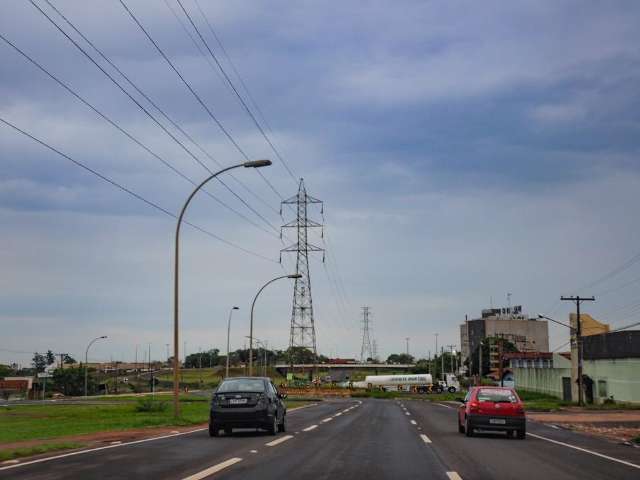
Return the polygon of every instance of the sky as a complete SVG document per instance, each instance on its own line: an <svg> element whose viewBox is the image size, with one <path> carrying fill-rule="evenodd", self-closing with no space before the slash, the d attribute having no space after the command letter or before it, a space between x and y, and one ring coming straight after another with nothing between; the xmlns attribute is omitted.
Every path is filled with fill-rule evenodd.
<svg viewBox="0 0 640 480"><path fill-rule="evenodd" d="M310 206L309 217L326 226L309 234L313 244L326 249L325 262L317 252L310 262L318 351L326 355L359 358L361 345L361 306L370 306L372 334L381 357L406 349L419 358L435 353L435 344L460 346L459 324L491 306L521 305L531 317L541 313L565 322L573 305L559 301L560 295L597 295L584 310L615 328L630 324L640 317L640 229L637 194L640 189L640 4L632 1L491 2L219 2L180 0L276 151L272 150L175 1L125 0L127 6L207 108L200 104L119 2L33 1L188 149L183 149L85 56L30 2L6 1L0 10L0 117L176 216L193 186L212 170L251 159L270 158L274 165L260 170L238 169L196 196L185 217L217 238L185 225L181 239L181 337L190 353L215 347L225 351L227 318L232 305L231 349L245 345L252 297L266 280L295 271L295 258L279 251L295 241L291 231L280 241L280 225L294 218L287 207L280 218L280 200L295 195L302 177L309 194L324 201L324 211ZM88 340L105 334L109 338L92 346L90 360L130 360L150 348L154 359L166 359L172 340L174 219L0 122L0 362L30 363L31 352L50 349L83 358ZM255 336L276 349L288 347L292 300L292 281L282 279L266 289L256 304ZM200 146L196 146L172 126L83 41L49 5L54 6ZM107 118L111 124L6 43L11 42ZM551 349L562 348L569 338L566 328L550 324Z"/></svg>

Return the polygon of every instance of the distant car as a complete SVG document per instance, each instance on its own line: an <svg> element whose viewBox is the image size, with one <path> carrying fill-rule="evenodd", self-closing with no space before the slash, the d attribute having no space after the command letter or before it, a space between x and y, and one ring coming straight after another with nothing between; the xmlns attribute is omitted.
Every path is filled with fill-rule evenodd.
<svg viewBox="0 0 640 480"><path fill-rule="evenodd" d="M223 380L213 394L210 411L209 430L210 436L217 437L222 428L226 435L231 435L233 428L259 428L267 430L270 434L274 435L279 431L283 433L286 429L285 419L286 415L286 408L282 400L286 398L286 394L280 394L269 378L259 377L236 377Z"/></svg>
<svg viewBox="0 0 640 480"><path fill-rule="evenodd" d="M524 406L514 389L503 387L471 387L458 410L458 426L459 432L471 437L476 429L494 431L505 431L509 435L515 436L519 439L526 439L526 422Z"/></svg>

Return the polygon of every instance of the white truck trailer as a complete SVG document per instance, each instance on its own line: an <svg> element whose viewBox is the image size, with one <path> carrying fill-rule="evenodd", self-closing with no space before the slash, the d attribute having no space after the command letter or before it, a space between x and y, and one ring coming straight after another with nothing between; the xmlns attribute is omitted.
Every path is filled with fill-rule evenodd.
<svg viewBox="0 0 640 480"><path fill-rule="evenodd" d="M455 375L449 374L445 374L445 380L434 383L431 374L407 374L403 375L371 375L366 377L364 382L354 382L354 388L363 387L369 389L382 389L388 391L392 390L409 391L415 391L418 393L440 393L446 390L452 393L454 393L460 390L460 386Z"/></svg>

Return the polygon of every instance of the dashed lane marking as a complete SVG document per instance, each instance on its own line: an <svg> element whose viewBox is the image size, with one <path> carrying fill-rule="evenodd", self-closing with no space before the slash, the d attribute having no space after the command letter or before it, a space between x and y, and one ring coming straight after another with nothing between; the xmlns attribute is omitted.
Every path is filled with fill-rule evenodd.
<svg viewBox="0 0 640 480"><path fill-rule="evenodd" d="M224 469L233 465L241 461L241 458L235 457L222 462L202 471L185 478L182 480L200 480L205 478Z"/></svg>
<svg viewBox="0 0 640 480"><path fill-rule="evenodd" d="M326 423L330 421L334 419L331 417L329 417L324 419L321 421L324 423Z"/></svg>
<svg viewBox="0 0 640 480"><path fill-rule="evenodd" d="M424 443L428 444L432 443L432 442L427 435L423 434L419 435L424 442Z"/></svg>
<svg viewBox="0 0 640 480"><path fill-rule="evenodd" d="M341 412L339 412L335 414L334 417L338 417L342 415L343 413Z"/></svg>
<svg viewBox="0 0 640 480"><path fill-rule="evenodd" d="M462 478L457 472L453 471L451 472L446 472L447 475L450 480L462 480Z"/></svg>
<svg viewBox="0 0 640 480"><path fill-rule="evenodd" d="M271 447L278 445L293 438L293 436L291 435L287 435L285 436L270 442L269 442L264 445Z"/></svg>
<svg viewBox="0 0 640 480"><path fill-rule="evenodd" d="M259 452L257 450L253 449L254 450L250 450L250 453L254 454Z"/></svg>
<svg viewBox="0 0 640 480"><path fill-rule="evenodd" d="M452 406L440 403L437 403L435 404L446 408L452 409L455 407L452 407Z"/></svg>
<svg viewBox="0 0 640 480"><path fill-rule="evenodd" d="M570 448L602 458L625 465L633 468L640 469L640 465L635 464L630 462L612 457L590 450L580 447L541 436L527 432L527 435L542 440Z"/></svg>
<svg viewBox="0 0 640 480"><path fill-rule="evenodd" d="M318 425L312 425L302 430L306 432L311 431L318 427Z"/></svg>
<svg viewBox="0 0 640 480"><path fill-rule="evenodd" d="M410 412L405 412L405 415L410 416L411 415Z"/></svg>
<svg viewBox="0 0 640 480"><path fill-rule="evenodd" d="M414 425L415 425L418 423L414 420L410 420L410 423Z"/></svg>

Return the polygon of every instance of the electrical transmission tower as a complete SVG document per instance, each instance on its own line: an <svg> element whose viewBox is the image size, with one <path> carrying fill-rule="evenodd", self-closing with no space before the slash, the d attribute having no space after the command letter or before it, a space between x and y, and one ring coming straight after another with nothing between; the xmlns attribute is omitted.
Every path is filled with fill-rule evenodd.
<svg viewBox="0 0 640 480"><path fill-rule="evenodd" d="M362 323L363 324L362 331L362 342L360 359L361 363L365 363L368 358L374 358L374 354L372 344L370 332L370 321L369 317L370 311L370 307L366 306L362 306L362 311L363 316Z"/></svg>
<svg viewBox="0 0 640 480"><path fill-rule="evenodd" d="M313 204L320 204L321 208L320 213L323 214L323 202L307 194L303 179L300 178L299 189L296 195L282 202L282 205L296 205L296 218L290 222L283 225L282 228L296 228L298 242L280 251L297 253L296 272L302 276L296 279L294 285L289 347L291 368L294 362L293 354L296 349L308 348L312 351L317 369L317 354L316 335L314 319L309 266L309 254L315 252L323 252L323 263L324 259L324 250L308 242L308 228L320 228L323 233L323 224L308 219L308 205Z"/></svg>

